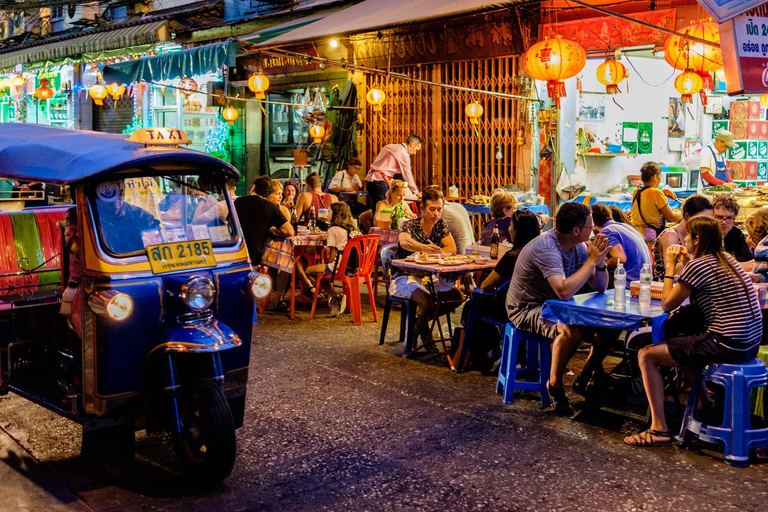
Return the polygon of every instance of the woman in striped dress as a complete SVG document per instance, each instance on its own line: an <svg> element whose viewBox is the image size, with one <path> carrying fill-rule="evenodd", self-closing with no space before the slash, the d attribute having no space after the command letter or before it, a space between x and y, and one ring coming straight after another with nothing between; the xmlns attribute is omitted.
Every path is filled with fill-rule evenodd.
<svg viewBox="0 0 768 512"><path fill-rule="evenodd" d="M625 443L636 446L649 446L670 444L671 440L663 409L663 380L658 366L679 367L692 378L694 368L716 363L742 364L756 357L761 338L762 318L756 294L751 280L732 256L724 252L720 224L711 217L699 217L688 220L685 245L672 245L666 251L662 307L666 312L675 311L689 296L696 309L700 324L690 332L701 331L696 334L668 339L661 343L644 347L639 351L638 360L651 412L651 427L639 434L625 438ZM678 281L674 283L675 268L678 262L684 265Z"/></svg>

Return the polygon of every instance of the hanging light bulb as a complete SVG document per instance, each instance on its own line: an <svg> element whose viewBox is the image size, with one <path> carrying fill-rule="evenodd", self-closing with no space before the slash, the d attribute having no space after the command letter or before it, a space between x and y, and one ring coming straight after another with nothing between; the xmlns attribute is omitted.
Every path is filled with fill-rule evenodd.
<svg viewBox="0 0 768 512"><path fill-rule="evenodd" d="M496 149L495 158L498 160L502 160L503 156L503 154L500 145L496 145Z"/></svg>

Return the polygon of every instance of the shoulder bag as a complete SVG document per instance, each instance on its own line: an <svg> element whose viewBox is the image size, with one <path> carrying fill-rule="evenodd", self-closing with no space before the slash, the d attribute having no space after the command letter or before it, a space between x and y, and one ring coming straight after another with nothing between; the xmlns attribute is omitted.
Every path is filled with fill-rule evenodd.
<svg viewBox="0 0 768 512"><path fill-rule="evenodd" d="M640 187L637 192L633 200L637 202L638 210L640 215L640 219L644 224L644 238L649 242L654 242L664 230L666 226L666 222L663 216L659 214L658 227L650 224L646 221L642 213L640 198L643 191L650 187Z"/></svg>

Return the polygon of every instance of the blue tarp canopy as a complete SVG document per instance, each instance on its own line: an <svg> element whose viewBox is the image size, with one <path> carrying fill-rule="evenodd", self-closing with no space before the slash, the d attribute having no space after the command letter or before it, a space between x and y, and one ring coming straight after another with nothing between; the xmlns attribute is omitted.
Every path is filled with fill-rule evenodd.
<svg viewBox="0 0 768 512"><path fill-rule="evenodd" d="M148 148L141 144L127 141L127 136L89 131L75 131L62 128L31 124L9 124L0 124L0 176L10 178L44 182L63 185L129 168L162 164L164 169L169 165L178 164L181 170L185 167L202 168L211 171L219 170L228 176L239 179L240 173L232 166L207 154L184 148Z"/></svg>
<svg viewBox="0 0 768 512"><path fill-rule="evenodd" d="M236 51L234 42L230 41L191 48L175 52L118 63L104 66L102 73L106 83L130 84L135 82L144 81L148 82L195 76L220 70L223 65L235 67Z"/></svg>

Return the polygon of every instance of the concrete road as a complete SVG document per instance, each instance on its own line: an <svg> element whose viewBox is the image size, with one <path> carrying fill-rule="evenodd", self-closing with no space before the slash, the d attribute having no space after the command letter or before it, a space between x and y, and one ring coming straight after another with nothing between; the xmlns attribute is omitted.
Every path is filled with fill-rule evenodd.
<svg viewBox="0 0 768 512"><path fill-rule="evenodd" d="M303 310L292 323L281 313L264 313L255 329L245 426L238 431L238 459L232 476L210 491L187 486L166 437L138 435L136 460L85 468L78 459L80 427L11 394L0 401L0 510L203 511L287 510L294 511L484 510L515 511L765 511L768 506L768 464L755 463L744 469L728 467L716 452L695 452L674 447L639 449L622 444L622 435L639 425L597 415L574 422L541 409L534 394L518 396L513 405L505 405L494 392L495 378L472 372L455 376L439 354L418 354L413 361L400 358L396 312L384 347L377 344L380 326L368 314L362 327L353 326L349 314L335 320L322 315L311 322Z"/></svg>

